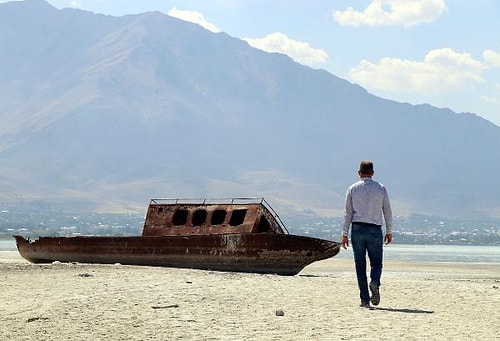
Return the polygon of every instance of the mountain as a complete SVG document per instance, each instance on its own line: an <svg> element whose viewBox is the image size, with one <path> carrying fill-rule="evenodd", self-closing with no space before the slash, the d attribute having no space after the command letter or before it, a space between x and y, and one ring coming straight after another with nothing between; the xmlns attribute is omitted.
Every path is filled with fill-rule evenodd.
<svg viewBox="0 0 500 341"><path fill-rule="evenodd" d="M426 105L410 105L376 97L360 87L323 70L315 70L297 63L284 55L264 52L224 33L212 33L198 26L155 12L119 17L106 16L73 9L58 10L42 0L0 3L0 202L15 204L35 203L52 207L101 211L144 210L150 197L203 197L264 196L280 213L301 212L332 216L341 214L346 187L357 179L357 167L362 159L372 159L375 164L375 178L388 186L396 216L414 213L458 218L500 217L500 178L493 172L500 168L500 128L474 114L454 112Z"/></svg>

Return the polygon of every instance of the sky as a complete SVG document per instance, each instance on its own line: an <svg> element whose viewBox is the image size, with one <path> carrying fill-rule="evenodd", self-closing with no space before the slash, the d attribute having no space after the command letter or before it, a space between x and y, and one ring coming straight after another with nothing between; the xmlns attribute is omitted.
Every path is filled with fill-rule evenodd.
<svg viewBox="0 0 500 341"><path fill-rule="evenodd" d="M400 102L415 104L427 103L440 108L449 108L456 112L473 112L500 127L500 1L494 0L271 0L47 0L50 4L57 8L71 7L102 14L117 16L157 11L188 21L196 23L213 32L224 32L233 37L243 39L253 46L266 51L284 53L296 61L316 69L324 69L337 76L360 85L374 95Z"/></svg>

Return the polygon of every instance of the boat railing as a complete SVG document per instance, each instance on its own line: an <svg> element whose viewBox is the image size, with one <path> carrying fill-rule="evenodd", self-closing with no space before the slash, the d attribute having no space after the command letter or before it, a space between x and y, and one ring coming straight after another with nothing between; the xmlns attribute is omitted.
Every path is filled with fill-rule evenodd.
<svg viewBox="0 0 500 341"><path fill-rule="evenodd" d="M287 234L289 234L288 230L279 216L276 212L266 200L262 197L234 197L230 198L155 198L151 199L150 204L190 204L199 205L222 204L262 204L269 212L279 225L282 230Z"/></svg>

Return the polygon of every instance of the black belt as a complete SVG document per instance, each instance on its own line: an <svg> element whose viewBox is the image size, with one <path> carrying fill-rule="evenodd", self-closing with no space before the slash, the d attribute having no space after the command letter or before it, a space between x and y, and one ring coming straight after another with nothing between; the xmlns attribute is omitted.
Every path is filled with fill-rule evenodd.
<svg viewBox="0 0 500 341"><path fill-rule="evenodd" d="M361 222L352 222L359 225L363 227L372 227L381 228L381 225L369 223Z"/></svg>

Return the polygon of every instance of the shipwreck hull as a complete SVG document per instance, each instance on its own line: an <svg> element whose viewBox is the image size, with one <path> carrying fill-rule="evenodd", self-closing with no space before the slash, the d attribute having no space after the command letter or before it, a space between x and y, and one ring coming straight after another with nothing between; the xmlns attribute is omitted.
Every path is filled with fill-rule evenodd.
<svg viewBox="0 0 500 341"><path fill-rule="evenodd" d="M32 263L48 263L56 261L69 262L135 265L202 269L207 270L260 273L286 275L296 275L306 266L317 261L335 256L340 250L340 243L314 238L285 234L259 233L234 233L232 234L196 235L186 236L153 236L119 237L86 236L70 237L42 237L32 241L21 236L14 236L21 256Z"/></svg>

